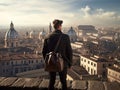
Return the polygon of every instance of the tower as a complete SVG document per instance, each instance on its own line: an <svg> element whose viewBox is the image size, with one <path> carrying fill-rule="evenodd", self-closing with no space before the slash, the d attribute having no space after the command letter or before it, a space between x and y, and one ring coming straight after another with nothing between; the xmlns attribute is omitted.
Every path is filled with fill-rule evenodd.
<svg viewBox="0 0 120 90"><path fill-rule="evenodd" d="M19 42L18 37L19 36L18 33L14 28L14 25L11 20L10 29L6 32L5 37L5 47L7 48L11 48L19 46Z"/></svg>
<svg viewBox="0 0 120 90"><path fill-rule="evenodd" d="M49 27L49 33L53 32L52 31L52 27L50 22Z"/></svg>

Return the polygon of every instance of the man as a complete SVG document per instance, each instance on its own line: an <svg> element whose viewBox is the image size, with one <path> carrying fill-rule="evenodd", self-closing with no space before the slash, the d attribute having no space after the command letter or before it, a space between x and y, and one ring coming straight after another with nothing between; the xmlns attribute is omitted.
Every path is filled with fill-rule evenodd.
<svg viewBox="0 0 120 90"><path fill-rule="evenodd" d="M58 45L57 53L58 51L61 55L64 61L64 67L63 71L59 72L58 71L60 78L60 79L62 86L62 90L67 90L67 84L66 80L67 74L67 68L71 68L72 62L72 51L70 41L69 36L65 34L63 34L61 30L62 30L62 25L63 21L61 20L60 20L57 19L53 21L53 26L55 30L49 35L47 35L49 36L45 38L42 52L44 59L45 59L46 54L50 52L54 51L55 48L58 40L60 39L58 38L62 35L59 46ZM54 86L56 77L56 72L49 72L50 76L49 89L50 90L54 90Z"/></svg>

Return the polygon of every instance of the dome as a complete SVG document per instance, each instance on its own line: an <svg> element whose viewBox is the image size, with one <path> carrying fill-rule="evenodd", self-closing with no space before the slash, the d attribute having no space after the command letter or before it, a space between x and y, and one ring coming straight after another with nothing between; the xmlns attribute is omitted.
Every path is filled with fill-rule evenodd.
<svg viewBox="0 0 120 90"><path fill-rule="evenodd" d="M75 30L73 30L72 26L69 31L66 33L69 35L71 43L72 42L76 42L77 40L77 36Z"/></svg>
<svg viewBox="0 0 120 90"><path fill-rule="evenodd" d="M73 30L72 26L69 31L66 33L70 36L77 36L75 30Z"/></svg>
<svg viewBox="0 0 120 90"><path fill-rule="evenodd" d="M6 41L8 39L14 39L18 38L18 33L14 28L14 26L12 22L11 21L10 28L6 33L5 36Z"/></svg>

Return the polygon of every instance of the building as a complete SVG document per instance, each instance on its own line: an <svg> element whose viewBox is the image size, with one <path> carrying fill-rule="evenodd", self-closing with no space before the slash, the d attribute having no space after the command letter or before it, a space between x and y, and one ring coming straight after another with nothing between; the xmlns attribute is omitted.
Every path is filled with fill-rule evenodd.
<svg viewBox="0 0 120 90"><path fill-rule="evenodd" d="M47 35L44 29L43 30L43 31L39 33L39 37L40 41L42 41L43 42L45 38L46 34Z"/></svg>
<svg viewBox="0 0 120 90"><path fill-rule="evenodd" d="M76 42L77 40L77 35L74 29L73 28L72 26L67 33L69 35L71 43L72 42Z"/></svg>
<svg viewBox="0 0 120 90"><path fill-rule="evenodd" d="M80 66L82 66L87 70L90 75L99 75L106 76L107 72L107 71L106 67L111 66L115 63L114 62L113 60L107 60L103 58L98 58L100 57L96 56L93 57L80 55Z"/></svg>
<svg viewBox="0 0 120 90"><path fill-rule="evenodd" d="M94 26L90 25L79 25L78 28L78 35L82 35L83 36L89 34L93 34L98 32L95 28Z"/></svg>
<svg viewBox="0 0 120 90"><path fill-rule="evenodd" d="M107 76L108 80L112 82L115 81L119 82L120 84L120 64L115 64L112 66L107 68Z"/></svg>
<svg viewBox="0 0 120 90"><path fill-rule="evenodd" d="M71 70L68 70L67 76L67 80L73 80L71 81L76 80L81 80L83 75L84 76L89 75L89 74L83 67L79 66L73 66Z"/></svg>
<svg viewBox="0 0 120 90"><path fill-rule="evenodd" d="M0 76L16 76L17 73L23 72L31 70L40 69L38 68L43 68L43 64L44 62L42 58L43 57L36 54L29 54L25 53L23 54L10 54L0 55L0 68L1 66L0 72Z"/></svg>
<svg viewBox="0 0 120 90"><path fill-rule="evenodd" d="M39 36L37 31L34 31L34 30L30 32L30 38L34 39L38 39L38 35Z"/></svg>
<svg viewBox="0 0 120 90"><path fill-rule="evenodd" d="M52 26L50 22L49 26L49 30L48 33L51 33L52 31Z"/></svg>
<svg viewBox="0 0 120 90"><path fill-rule="evenodd" d="M49 73L44 70L44 68L40 69L32 70L20 73L17 74L17 77L21 77L34 78L38 77L42 79L45 78L49 79L47 78L49 78Z"/></svg>
<svg viewBox="0 0 120 90"><path fill-rule="evenodd" d="M94 26L90 25L79 25L77 31L78 38L81 42L81 40L84 41L88 41L92 39L96 39L98 36L98 32L95 28Z"/></svg>
<svg viewBox="0 0 120 90"><path fill-rule="evenodd" d="M6 33L5 36L5 48L9 48L18 47L19 45L19 37L18 32L14 29L14 25L11 21L10 28Z"/></svg>

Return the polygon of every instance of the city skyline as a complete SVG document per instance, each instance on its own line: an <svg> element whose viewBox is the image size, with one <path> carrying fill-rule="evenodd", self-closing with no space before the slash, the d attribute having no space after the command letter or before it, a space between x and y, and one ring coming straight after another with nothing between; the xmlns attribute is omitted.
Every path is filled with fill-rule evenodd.
<svg viewBox="0 0 120 90"><path fill-rule="evenodd" d="M64 20L64 26L70 26L82 24L90 24L98 26L119 26L120 24L120 11L119 7L120 5L120 1L116 0L94 0L71 0L67 1L61 0L19 0L1 0L0 3L0 16L1 14L0 21L0 26L4 25L8 26L11 21L13 21L14 22L16 26L23 25L47 25L55 19L57 18L60 19Z"/></svg>

